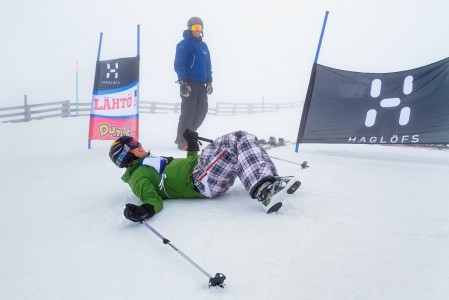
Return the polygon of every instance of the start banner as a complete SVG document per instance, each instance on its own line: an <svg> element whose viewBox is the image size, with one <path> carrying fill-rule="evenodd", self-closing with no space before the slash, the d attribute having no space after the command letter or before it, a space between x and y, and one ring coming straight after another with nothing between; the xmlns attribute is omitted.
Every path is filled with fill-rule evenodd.
<svg viewBox="0 0 449 300"><path fill-rule="evenodd" d="M140 56L135 57L121 58L101 61L97 61L90 117L89 136L89 140L114 140L123 135L130 135L137 139L139 134L139 66Z"/></svg>

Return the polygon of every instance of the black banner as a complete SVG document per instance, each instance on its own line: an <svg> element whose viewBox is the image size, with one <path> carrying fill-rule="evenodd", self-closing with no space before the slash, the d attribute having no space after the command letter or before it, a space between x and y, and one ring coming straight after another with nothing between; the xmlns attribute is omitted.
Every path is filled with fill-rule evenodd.
<svg viewBox="0 0 449 300"><path fill-rule="evenodd" d="M313 67L297 139L298 143L398 144L449 144L449 57L443 60L423 67L405 71L390 73L365 73L345 71L331 68L317 64Z"/></svg>
<svg viewBox="0 0 449 300"><path fill-rule="evenodd" d="M94 95L101 91L108 90L120 89L131 85L135 85L139 79L139 64L140 56L135 56L137 57L121 58L101 61L97 61L94 85Z"/></svg>

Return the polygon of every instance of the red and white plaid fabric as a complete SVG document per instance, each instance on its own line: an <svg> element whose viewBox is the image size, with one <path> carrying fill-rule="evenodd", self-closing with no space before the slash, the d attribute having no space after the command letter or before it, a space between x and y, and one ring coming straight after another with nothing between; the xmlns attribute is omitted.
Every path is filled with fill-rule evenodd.
<svg viewBox="0 0 449 300"><path fill-rule="evenodd" d="M243 131L237 131L223 136L217 139L203 150L199 158L198 163L194 169L192 176L194 180L195 185L204 196L212 198L220 196L228 190L233 184L237 176L249 192L260 179L269 176L277 176L277 170L267 153L261 146L256 136Z"/></svg>

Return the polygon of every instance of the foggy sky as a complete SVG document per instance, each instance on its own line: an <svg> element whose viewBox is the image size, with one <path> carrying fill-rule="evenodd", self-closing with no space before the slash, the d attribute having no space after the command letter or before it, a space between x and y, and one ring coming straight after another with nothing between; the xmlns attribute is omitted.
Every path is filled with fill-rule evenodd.
<svg viewBox="0 0 449 300"><path fill-rule="evenodd" d="M141 26L140 99L146 101L180 102L176 75L173 69L175 46L181 39L188 18L199 15L204 21L204 41L208 44L212 58L214 93L209 98L211 102L257 102L263 98L268 102L303 101L326 9L330 13L318 62L331 67L362 72L390 72L415 68L449 57L449 45L447 38L449 3L445 0L431 0L426 2L415 0L385 0L368 2L357 0L312 1L294 0L261 1L171 0L160 2L141 0L120 1L116 0L87 1L49 0L17 0L0 3L1 70L0 75L1 92L0 107L23 105L23 95L27 93L29 104L67 100L75 102L76 88L75 63L79 61L79 102L90 102L100 33L104 32L100 59L135 56L137 51L137 23Z"/></svg>

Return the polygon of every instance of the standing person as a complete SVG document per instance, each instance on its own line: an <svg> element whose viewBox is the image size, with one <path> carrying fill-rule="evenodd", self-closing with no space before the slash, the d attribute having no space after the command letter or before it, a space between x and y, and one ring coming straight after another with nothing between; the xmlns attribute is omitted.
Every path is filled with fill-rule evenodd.
<svg viewBox="0 0 449 300"><path fill-rule="evenodd" d="M202 39L203 35L203 23L201 19L197 17L191 17L187 23L187 28L183 33L183 40L177 44L174 64L174 68L178 77L178 83L180 84L181 110L177 131L177 136L175 142L180 150L186 150L187 143L183 136L183 132L187 129L195 131L201 126L206 116L208 109L208 94L213 93L212 80L212 73L211 60L209 50L206 44Z"/></svg>
<svg viewBox="0 0 449 300"><path fill-rule="evenodd" d="M282 202L288 194L293 194L300 186L300 181L293 176L279 177L275 166L255 136L243 131L239 131L227 134L217 139L206 147L199 156L198 133L187 130L182 134L187 141L188 148L187 157L175 159L171 157L156 156L144 150L141 144L130 136L123 136L114 141L110 149L109 155L113 163L120 168L127 168L121 179L128 184L135 195L144 203L139 206L128 202L124 211L125 218L138 223L162 210L163 206L163 199L174 198L214 198L222 196L233 184L237 176L252 198L258 200L267 213L277 212L282 206Z"/></svg>

